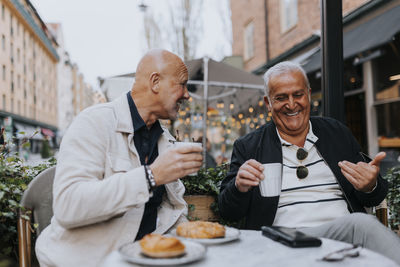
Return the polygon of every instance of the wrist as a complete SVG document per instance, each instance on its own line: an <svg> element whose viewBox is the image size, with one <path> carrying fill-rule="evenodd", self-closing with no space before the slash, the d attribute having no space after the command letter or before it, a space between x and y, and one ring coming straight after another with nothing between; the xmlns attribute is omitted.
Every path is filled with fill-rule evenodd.
<svg viewBox="0 0 400 267"><path fill-rule="evenodd" d="M365 192L366 193L371 193L376 189L378 182L377 184L377 180L375 184L372 188L368 188L370 189Z"/></svg>
<svg viewBox="0 0 400 267"><path fill-rule="evenodd" d="M249 190L249 188L239 186L237 183L237 182L235 179L234 185L239 192L244 193L248 192Z"/></svg>
<svg viewBox="0 0 400 267"><path fill-rule="evenodd" d="M153 173L151 169L148 165L144 165L145 172L147 183L148 181L148 187L150 192L154 190L156 186L156 181L155 181Z"/></svg>

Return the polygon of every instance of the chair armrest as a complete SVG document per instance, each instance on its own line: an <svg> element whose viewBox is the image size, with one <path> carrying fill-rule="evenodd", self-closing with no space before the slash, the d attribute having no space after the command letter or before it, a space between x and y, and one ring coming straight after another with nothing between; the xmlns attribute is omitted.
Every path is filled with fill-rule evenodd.
<svg viewBox="0 0 400 267"><path fill-rule="evenodd" d="M18 232L18 239L19 261L19 266L22 267L31 267L31 233L30 220L25 219L23 215L27 216L31 219L30 213L22 213L22 211L20 211L17 228Z"/></svg>

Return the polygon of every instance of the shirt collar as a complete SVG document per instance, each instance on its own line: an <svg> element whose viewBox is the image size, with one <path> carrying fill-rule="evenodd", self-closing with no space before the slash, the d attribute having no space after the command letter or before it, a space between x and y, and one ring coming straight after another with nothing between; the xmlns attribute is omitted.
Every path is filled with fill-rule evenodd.
<svg viewBox="0 0 400 267"><path fill-rule="evenodd" d="M130 90L127 94L128 101L131 115L134 131L135 132L139 131L142 128L147 126L138 112L137 108L132 97L131 98Z"/></svg>
<svg viewBox="0 0 400 267"><path fill-rule="evenodd" d="M304 147L307 151L308 150L317 142L318 138L313 132L312 129L312 124L310 120L309 123L309 130L306 137L306 141ZM292 144L283 139L279 133L278 129L275 126L276 130L276 131L282 145L283 146L294 146L294 144Z"/></svg>

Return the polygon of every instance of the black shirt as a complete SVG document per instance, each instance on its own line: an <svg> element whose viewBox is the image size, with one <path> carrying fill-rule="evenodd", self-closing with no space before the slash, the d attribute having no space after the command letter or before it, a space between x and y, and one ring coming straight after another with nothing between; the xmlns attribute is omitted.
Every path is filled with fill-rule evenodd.
<svg viewBox="0 0 400 267"><path fill-rule="evenodd" d="M157 143L163 131L158 121L155 122L150 129L147 128L145 123L138 112L135 104L131 96L130 92L128 92L127 96L132 119L134 131L134 143L140 158L141 165L149 165L158 157L158 147ZM152 232L156 229L157 214L157 210L161 203L165 190L165 185L157 186L153 191L153 195L145 205L145 209L138 232L135 240L139 240L145 235Z"/></svg>

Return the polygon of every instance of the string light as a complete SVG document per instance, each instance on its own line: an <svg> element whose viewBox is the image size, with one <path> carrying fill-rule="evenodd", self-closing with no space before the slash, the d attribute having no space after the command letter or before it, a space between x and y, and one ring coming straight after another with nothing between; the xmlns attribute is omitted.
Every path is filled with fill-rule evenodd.
<svg viewBox="0 0 400 267"><path fill-rule="evenodd" d="M261 100L259 100L258 104L260 107L263 106L264 102Z"/></svg>
<svg viewBox="0 0 400 267"><path fill-rule="evenodd" d="M255 110L254 109L251 105L249 108L249 112L251 113Z"/></svg>
<svg viewBox="0 0 400 267"><path fill-rule="evenodd" d="M241 113L239 113L238 116L239 119L242 119L243 118L243 114Z"/></svg>
<svg viewBox="0 0 400 267"><path fill-rule="evenodd" d="M189 102L192 102L193 100L193 98L191 96L189 99Z"/></svg>
<svg viewBox="0 0 400 267"><path fill-rule="evenodd" d="M264 118L264 114L262 112L259 116L260 119L263 119Z"/></svg>
<svg viewBox="0 0 400 267"><path fill-rule="evenodd" d="M254 128L255 124L253 123L251 123L250 126L250 128Z"/></svg>
<svg viewBox="0 0 400 267"><path fill-rule="evenodd" d="M223 101L219 101L218 103L217 101L217 108L219 109L223 109L224 107L224 102Z"/></svg>
<svg viewBox="0 0 400 267"><path fill-rule="evenodd" d="M233 110L234 108L234 104L232 101L229 106L230 110Z"/></svg>

